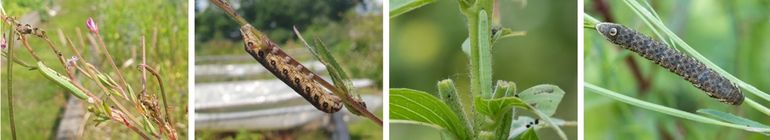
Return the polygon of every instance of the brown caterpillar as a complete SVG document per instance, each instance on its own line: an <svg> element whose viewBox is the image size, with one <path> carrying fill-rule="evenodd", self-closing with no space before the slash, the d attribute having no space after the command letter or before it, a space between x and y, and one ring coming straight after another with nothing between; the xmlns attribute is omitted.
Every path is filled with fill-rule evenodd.
<svg viewBox="0 0 770 140"><path fill-rule="evenodd" d="M734 105L738 105L742 104L744 97L739 88L733 83L713 70L707 67L701 62L672 48L668 47L665 43L658 42L643 34L618 24L610 23L600 23L596 25L597 31L605 37L609 41L625 49L632 51L682 77L690 82L696 87L706 92L707 95L722 102Z"/></svg>
<svg viewBox="0 0 770 140"><path fill-rule="evenodd" d="M276 44L270 41L265 37L259 37L255 34L255 30L252 26L247 24L241 27L241 33L243 37L246 52L247 52L273 74L286 84L290 86L294 91L298 93L315 107L318 109L327 113L333 113L338 111L342 108L341 99L330 92L323 89L319 83L313 80L317 75L310 71L297 61L278 48Z"/></svg>

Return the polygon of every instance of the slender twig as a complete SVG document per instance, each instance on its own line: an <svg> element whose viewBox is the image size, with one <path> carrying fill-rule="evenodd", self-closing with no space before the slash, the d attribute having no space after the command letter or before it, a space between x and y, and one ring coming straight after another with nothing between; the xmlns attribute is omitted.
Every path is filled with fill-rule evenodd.
<svg viewBox="0 0 770 140"><path fill-rule="evenodd" d="M13 105L12 76L13 76L12 72L12 68L13 64L9 62L6 62L7 74L7 97L9 109L8 108L9 115L11 132L13 140L17 140L15 123L13 109L14 109ZM13 35L15 34L13 31L13 27L11 27L11 31L9 31L9 40L8 38L9 43L7 47L8 57L6 58L13 58ZM7 59L5 60L9 60L11 59Z"/></svg>
<svg viewBox="0 0 770 140"><path fill-rule="evenodd" d="M14 56L10 58L7 56L7 52L3 52L2 55L3 56L4 56L9 59L13 62L22 66L31 70L37 69L37 66L35 66L31 65L15 56Z"/></svg>
<svg viewBox="0 0 770 140"><path fill-rule="evenodd" d="M169 110L167 100L166 94L164 87L163 81L161 78L160 74L155 70L147 65L141 65L141 67L142 67L151 73L156 79L159 85L160 89L160 93L162 98L164 110L165 118L167 123L170 124L174 124L172 120L168 111Z"/></svg>
<svg viewBox="0 0 770 140"><path fill-rule="evenodd" d="M51 48L57 57L60 61L60 62L67 72L68 76L72 79L74 79L75 78L73 73L69 70L67 68L66 60L63 55L53 44L49 39L47 36L43 35L43 36L39 38L43 39L48 45L50 49Z"/></svg>
<svg viewBox="0 0 770 140"><path fill-rule="evenodd" d="M150 140L151 138L145 134L139 129L135 127L132 123L128 121L124 115L127 113L121 113L123 112L113 110L111 114L113 115L109 117L114 120L116 120L115 121L123 124L130 129L138 133L142 138L146 140ZM131 118L130 115L129 118Z"/></svg>
<svg viewBox="0 0 770 140"><path fill-rule="evenodd" d="M146 82L147 78L145 69L141 69L141 88L140 95L138 96L142 97L146 96L147 89ZM143 35L141 38L142 56L142 60L141 64L144 65L146 65L146 58L145 43L145 39Z"/></svg>
<svg viewBox="0 0 770 140"><path fill-rule="evenodd" d="M86 61L85 60L82 56L80 52L69 37L65 37L69 45L72 49L76 56L81 59L78 59L78 61L90 69L86 69L78 68L79 69L92 80L97 83L100 88L106 94L110 94L108 89L101 84L98 84L100 81L95 78L96 74L101 73L94 67ZM111 101L116 105L121 112L126 112L127 110L123 105L114 98L114 96L108 96ZM126 126L135 131L141 136L146 139L149 139L144 132L134 128L128 124L126 124ZM129 121L133 122L138 123L138 121L134 119L134 117L127 113L122 113L128 116ZM92 98L97 100L100 98ZM91 96L96 96L92 94L91 94Z"/></svg>
<svg viewBox="0 0 770 140"><path fill-rule="evenodd" d="M39 56L38 58L38 56L30 46L29 44L26 36L19 34L19 38L21 41L23 45L26 49L36 61L42 61L42 58L41 60Z"/></svg>
<svg viewBox="0 0 770 140"><path fill-rule="evenodd" d="M163 89L162 82L159 75L154 71L150 72L153 73L158 81L159 85L160 85L164 109L165 119L165 123L159 122L158 121L159 125L162 125L170 140L171 139L176 139L175 132L172 127L168 125L172 124L170 122L168 110L165 93L165 90ZM152 69L147 66L146 45L145 41L146 41L144 36L142 36L141 42L142 56L141 54L142 61L140 65L142 74L141 79L142 89L140 97L141 96L148 96L147 93L147 73L148 69ZM156 101L158 100L153 100Z"/></svg>

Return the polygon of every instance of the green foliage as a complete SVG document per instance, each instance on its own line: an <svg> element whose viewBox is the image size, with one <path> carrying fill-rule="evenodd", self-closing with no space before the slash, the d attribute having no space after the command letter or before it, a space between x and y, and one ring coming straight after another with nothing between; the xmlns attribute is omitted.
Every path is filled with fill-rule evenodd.
<svg viewBox="0 0 770 140"><path fill-rule="evenodd" d="M392 0L390 1L389 2L390 10L389 14L390 18L394 18L400 15L424 6L428 4L432 3L436 0Z"/></svg>
<svg viewBox="0 0 770 140"><path fill-rule="evenodd" d="M525 90L517 94L519 98L543 113L548 116L552 116L555 112L565 93L562 89L557 86L553 85L549 85L538 85Z"/></svg>
<svg viewBox="0 0 770 140"><path fill-rule="evenodd" d="M394 120L405 120L418 122L435 125L448 130L458 139L471 139L473 135L466 132L469 132L460 119L449 107L439 99L425 92L408 89L390 89L389 94L390 104L389 102L390 110L390 118Z"/></svg>
<svg viewBox="0 0 770 140"><path fill-rule="evenodd" d="M727 113L712 109L700 109L696 112L711 116L714 118L722 120L728 122L740 125L743 125L756 128L770 129L770 126L768 126L764 124L741 117L733 115L734 114Z"/></svg>
<svg viewBox="0 0 770 140"><path fill-rule="evenodd" d="M558 87L550 85L537 86L527 90L523 94L526 99L518 97L514 82L500 81L493 92L492 65L492 44L498 39L506 37L515 36L511 30L506 28L492 28L491 18L489 14L492 10L492 0L459 0L460 10L467 18L468 37L461 46L469 57L470 65L470 92L469 96L473 97L470 104L457 103L459 99L453 99L463 95L458 95L451 80L444 80L438 83L439 96L444 102L432 103L446 106L455 112L454 117L458 117L463 120L465 106L470 106L472 116L465 120L469 122L456 122L461 126L470 124L473 126L465 126L470 131L470 137L458 137L462 139L497 139L501 140L508 139L511 132L511 126L515 113L514 108L516 107L531 111L556 130L562 139L566 139L566 135L562 131L550 118L554 113L565 92ZM391 120L398 120L404 119L407 117L395 117L394 108L399 108L399 111L408 109L419 108L419 106L401 106L404 102L394 102L395 97L391 96ZM416 124L438 127L456 135L465 136L455 133L467 133L460 131L456 131L456 128L446 128L447 124L424 121ZM429 93L407 89L391 89L391 95L406 90L420 94L405 94L398 98L412 99L427 95ZM412 111L410 115L424 115L431 112ZM434 116L428 116L424 119Z"/></svg>
<svg viewBox="0 0 770 140"><path fill-rule="evenodd" d="M523 134L519 137L518 136L517 140L539 140L539 139L536 133L535 128L531 128L529 129Z"/></svg>
<svg viewBox="0 0 770 140"><path fill-rule="evenodd" d="M726 42L731 38L742 38L734 34L724 34L743 31L729 31L733 29L766 31L766 28L748 24L740 24L744 22L751 22L757 20L766 20L767 16L757 19L736 17L734 12L767 10L767 7L756 9L731 9L743 4L757 3L748 1L736 2L721 2L731 10L723 11L713 11L724 7L716 6L714 1L696 5L689 5L685 2L674 4L686 7L673 10L663 9L654 10L652 6L645 1L629 0L625 0L609 3L626 7L611 12L622 13L613 15L623 18L619 23L634 23L623 21L629 18L636 22L640 19L658 39L672 47L682 50L736 84L745 89L743 93L751 93L766 101L770 100L770 95L749 84L727 72L732 69L757 69L749 67L733 67L730 63L734 63L732 55L745 57L745 53L730 53L734 49L724 46L737 46ZM696 92L704 92L693 88L686 90L679 88L686 85L671 84L668 79L682 79L676 76L654 77L658 70L654 69L646 74L653 74L653 91L664 91L661 93L676 93L674 94L659 94L652 91L647 98L644 93L638 93L639 97L629 97L586 82L586 88L602 95L630 104L634 106L673 116L713 125L704 127L696 123L679 123L668 116L648 115L650 120L680 124L681 126L653 123L649 125L662 125L667 128L658 131L658 133L696 137L706 137L717 136L728 139L741 138L750 138L757 135L747 135L731 131L719 131L724 134L713 134L714 127L729 127L767 135L767 129L762 125L751 120L721 111L722 106L706 104L700 101L702 97L693 98L683 93ZM669 25L664 25L663 19L657 14L660 12L672 19L679 19L678 14L671 15L667 12L678 13L687 17L689 13L680 11L691 7L712 12L699 14L712 14L708 19L692 18L687 18L687 25L694 28L683 28L676 22L665 22ZM604 86L614 89L622 89L619 85L632 85L624 74L613 74L605 69L596 73L602 73ZM599 52L593 55L606 55L607 52L597 47L587 47L590 46L600 46L595 42L588 43L589 41L606 42L598 39L590 40L592 32L586 31L586 52ZM744 101L749 105L734 109L741 109L745 107L750 107L770 116L770 109L752 100L752 96L747 96ZM596 135L595 129L588 129L587 138L593 138L597 136L606 136L613 131L623 131L631 128L612 129L599 132L603 135ZM594 23L600 22L591 15L584 14L585 27L591 29ZM605 125L622 124L638 125L639 121L625 122L621 119ZM755 45L750 47L734 47L738 49L747 48L758 50L766 50L766 45ZM633 108L626 108L620 111L602 111L602 113L622 114ZM679 36L687 36L689 43L698 44L698 52ZM703 106L710 109L697 109L702 115L694 114L687 112ZM762 115L754 112L742 113L736 113L747 116L755 116ZM734 23L726 31L724 25L717 24L722 22ZM587 59L586 71L591 71L591 65L596 66ZM639 135L647 135L656 131L647 132L635 131ZM604 61L602 65L613 65L617 62ZM626 55L619 55L615 57L606 57L610 59L622 58ZM713 62L728 63L720 67ZM707 43L713 40L718 40L723 43ZM708 54L711 59L706 59L701 53ZM599 117L602 122L611 122L614 120L603 120ZM753 73L738 73L738 75L755 74ZM705 27L698 23L710 23ZM595 112L589 107L586 112ZM587 102L595 100L589 96ZM753 60L736 61L742 63ZM596 78L586 78L589 82ZM670 127L677 127L686 129L674 129ZM626 24L633 28L635 24ZM585 77L594 77L587 73ZM710 116L719 120L711 119L706 116ZM666 6L672 3L661 3ZM589 124L594 121L586 120ZM752 65L765 65L756 63Z"/></svg>
<svg viewBox="0 0 770 140"><path fill-rule="evenodd" d="M15 0L11 1L3 1L2 5L5 11L8 15L16 15L25 14L29 12L36 11L40 11L42 12L44 7L46 4L46 0Z"/></svg>
<svg viewBox="0 0 770 140"><path fill-rule="evenodd" d="M188 52L187 29L187 1L134 0L130 1L107 1L75 0L62 1L48 0L3 0L3 5L10 16L19 17L27 15L40 16L42 20L36 26L46 31L52 43L61 50L65 58L70 58L74 54L70 48L61 42L58 30L62 31L63 35L71 39L80 50L86 61L93 62L97 68L107 71L112 71L105 62L101 54L104 50L95 50L87 35L85 20L92 16L98 25L107 47L118 64L126 63L133 59L133 64L122 69L129 83L139 83L140 72L136 68L137 56L141 35L146 37L148 65L158 69L164 80L168 81L166 90L170 96L169 100L170 113L179 115L172 115L174 122L187 122L186 112L187 98L188 94L177 94L187 92L187 58ZM26 125L18 127L19 139L51 139L56 129L62 106L67 104L66 98L70 94L56 94L69 90L56 86L57 82L47 79L45 75L24 67L13 67L14 81L24 81L13 84L14 93L18 93L14 100L24 104L24 110L15 112L18 123ZM137 135L122 125L101 125L97 127L91 127L96 122L87 121L84 132L83 139L102 138L106 137L116 139L139 139ZM48 67L61 73L63 69L54 54L40 38L30 37L29 42L34 51L45 61ZM22 61L33 62L28 52L24 49L16 48L13 55ZM2 139L10 139L10 134L7 126L2 125ZM148 82L148 92L156 94L158 90L154 82ZM179 130L187 130L187 123L175 123ZM83 84L84 88L91 89L98 89L95 84ZM186 131L178 131L180 139L187 139ZM79 81L90 82L89 78L79 77ZM104 130L128 133L104 133ZM28 3L23 6L11 3ZM91 90L98 91L98 95L103 95L100 90ZM2 120L2 124L7 124L7 120ZM9 114L3 113L1 117L5 117ZM7 86L4 82L3 89ZM8 108L3 105L3 110ZM37 15L31 13L37 11Z"/></svg>
<svg viewBox="0 0 770 140"><path fill-rule="evenodd" d="M338 22L344 19L344 13L353 8L358 1L315 0L311 1L277 0L269 1L237 1L241 3L230 3L241 6L236 11L251 24L256 28L268 34L273 41L278 42L284 42L292 37L291 31L293 26L304 27L311 25L321 26L326 25L332 22ZM195 24L196 28L196 40L200 42L205 42L217 36L232 40L239 40L239 25L233 24L226 14L211 4L206 9L197 9Z"/></svg>
<svg viewBox="0 0 770 140"><path fill-rule="evenodd" d="M734 117L720 113L716 113L712 111L706 111L702 113L706 114L715 115L716 117L727 120L744 123L745 124L734 124L720 121L703 116L694 114L676 109L644 101L627 96L623 95L619 93L608 90L589 83L585 83L586 89L595 93L607 96L620 101L642 108L678 117L704 123L718 125L740 129L752 132L758 132L763 133L770 134L770 128L759 127L755 127L748 125L747 126L748 122L743 120L739 120Z"/></svg>

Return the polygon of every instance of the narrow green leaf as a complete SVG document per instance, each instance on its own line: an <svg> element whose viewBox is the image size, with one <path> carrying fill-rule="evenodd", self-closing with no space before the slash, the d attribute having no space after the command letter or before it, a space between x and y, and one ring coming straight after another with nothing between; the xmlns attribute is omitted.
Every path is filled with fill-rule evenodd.
<svg viewBox="0 0 770 140"><path fill-rule="evenodd" d="M495 44L497 40L505 38L518 36L522 36L526 35L527 32L523 31L515 31L515 32L509 28L499 27L499 26L492 29L493 32L492 33L491 43L494 44ZM490 47L494 47L493 45Z"/></svg>
<svg viewBox="0 0 770 140"><path fill-rule="evenodd" d="M326 67L331 77L335 87L340 90L340 93L334 93L334 94L343 98L360 99L360 97L350 97L353 89L352 81L336 60L327 49L328 49L323 42L319 39L314 39L314 45L309 45L307 41L303 38L299 31L294 27L294 32L298 37L317 59L319 59ZM342 100L346 108L354 114L359 115L363 113L351 107L355 104L360 104L352 101Z"/></svg>
<svg viewBox="0 0 770 140"><path fill-rule="evenodd" d="M316 38L315 43L316 47L309 46L311 50L316 56L329 70L328 70L332 78L332 80L337 88L343 90L345 96L350 96L348 95L353 89L352 82L344 70L339 64L336 60L327 49L324 43L320 40Z"/></svg>
<svg viewBox="0 0 770 140"><path fill-rule="evenodd" d="M106 101L102 102L102 103L101 107L104 112L105 114L106 112L106 116L112 116L112 108L108 105Z"/></svg>
<svg viewBox="0 0 770 140"><path fill-rule="evenodd" d="M722 112L717 110L709 109L700 109L696 112L703 114L711 116L713 118L719 119L728 122L736 124L743 125L751 127L761 128L770 129L770 126L751 120L738 116L733 115L733 114Z"/></svg>
<svg viewBox="0 0 770 140"><path fill-rule="evenodd" d="M437 130L441 133L441 139L444 140L454 140L458 138L451 132L450 132L446 129L440 126L438 126L434 124L430 124L421 122L406 120L392 120L388 122L392 124L407 124L424 126L433 128Z"/></svg>
<svg viewBox="0 0 770 140"><path fill-rule="evenodd" d="M529 129L519 137L518 136L517 140L539 140L539 139L534 128L531 128Z"/></svg>
<svg viewBox="0 0 770 140"><path fill-rule="evenodd" d="M77 97L82 100L88 101L88 96L81 90L74 85L72 84L70 79L58 73L52 69L51 69L45 65L41 62L37 62L37 63L39 70L45 77L54 82L61 87L67 89L69 92Z"/></svg>
<svg viewBox="0 0 770 140"><path fill-rule="evenodd" d="M413 121L435 125L446 129L454 134L458 139L471 139L470 134L466 133L468 132L467 128L463 125L458 116L454 114L450 107L445 104L435 97L426 92L409 89L402 89L396 88L394 89L390 89L389 96L390 101L389 105L390 111L390 120L406 120Z"/></svg>
<svg viewBox="0 0 770 140"><path fill-rule="evenodd" d="M544 84L542 85L538 85L525 90L517 94L520 99L542 112L547 116L551 116L555 113L557 108L565 93L564 91L557 86L553 85Z"/></svg>
<svg viewBox="0 0 770 140"><path fill-rule="evenodd" d="M492 92L492 72L491 51L490 40L491 36L490 31L490 25L488 16L485 10L480 10L478 20L478 43L479 51L478 49L479 57L479 71L480 71L479 75L481 96L485 98L491 98Z"/></svg>
<svg viewBox="0 0 770 140"><path fill-rule="evenodd" d="M113 79L108 76L103 74L97 74L97 76L101 82L103 84L108 86L109 87L116 87L116 83Z"/></svg>
<svg viewBox="0 0 770 140"><path fill-rule="evenodd" d="M483 99L480 97L475 97L474 102L474 106L476 111L484 115L491 116L495 116L500 113L500 112L509 110L513 108L514 107L518 107L524 109L529 109L526 103L522 100L518 98L514 97L506 97L491 99Z"/></svg>
<svg viewBox="0 0 770 140"><path fill-rule="evenodd" d="M637 99L597 86L590 83L583 83L587 91L591 91L591 93L596 93L631 105L653 111L670 115L681 118L703 123L717 125L739 129L751 132L757 132L765 134L770 134L770 129L766 128L759 128L729 123L717 120L703 116L671 108L648 102Z"/></svg>
<svg viewBox="0 0 770 140"><path fill-rule="evenodd" d="M389 15L390 13L390 18L393 18L405 13L434 2L436 0L390 0L389 2L390 10Z"/></svg>
<svg viewBox="0 0 770 140"><path fill-rule="evenodd" d="M152 133L156 132L156 127L152 124L154 123L151 123L148 117L144 117L143 122L143 128L146 130L144 131L150 132L154 132Z"/></svg>

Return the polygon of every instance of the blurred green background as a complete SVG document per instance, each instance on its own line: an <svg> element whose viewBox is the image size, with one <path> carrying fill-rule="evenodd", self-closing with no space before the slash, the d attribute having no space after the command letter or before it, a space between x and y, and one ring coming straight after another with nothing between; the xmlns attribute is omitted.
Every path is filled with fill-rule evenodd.
<svg viewBox="0 0 770 140"><path fill-rule="evenodd" d="M500 0L502 26L510 28L515 31L526 31L528 35L502 39L493 45L493 79L512 81L516 83L519 91L540 84L554 84L565 90L566 94L558 108L555 117L571 121L577 121L577 31L575 27L577 20L577 1L557 0L538 0L534 1L508 0ZM436 84L441 79L454 79L460 93L464 102L470 102L469 85L469 65L468 58L462 51L460 46L468 35L464 16L460 13L457 1L453 0L438 0L436 2L391 19L390 24L390 88L409 88L429 92L437 92ZM390 139L440 139L439 131L428 127L404 124L391 124L390 131ZM548 139L558 139L556 133L550 129L542 129L539 133L541 138ZM570 139L577 139L577 127L563 127Z"/></svg>
<svg viewBox="0 0 770 140"><path fill-rule="evenodd" d="M80 41L76 30L80 30L84 38L88 32L85 22L89 17L93 17L108 48L119 68L125 63L132 63L121 68L128 83L132 85L135 91L139 91L141 85L139 79L141 72L136 68L139 63L140 40L142 35L146 36L148 46L147 50L148 64L154 67L162 74L168 99L178 133L180 139L187 139L187 57L188 53L187 28L187 2L170 0L106 0L102 1L78 0L3 0L2 4L8 15L19 18L24 17L32 17L41 23L37 26L46 31L52 42L62 51L67 59L74 55L70 48L61 44L57 30L61 29L66 37L70 37L76 44ZM14 110L16 122L17 135L19 139L53 139L60 116L67 102L64 90L44 77L37 71L30 71L19 65L14 65L13 70ZM141 139L138 135L121 124L109 122L94 127L93 115L81 126L85 128L82 139ZM55 56L42 39L30 37L30 44L37 54L55 70L63 71L62 66L58 64ZM7 92L5 62L3 62L2 79L2 139L11 139L7 110ZM102 62L100 70L107 72L113 71L106 61L90 55L97 55L85 50L80 50L85 59L97 65ZM14 50L14 56L32 64L34 60L18 41ZM153 32L157 31L157 47L152 48ZM153 80L149 85L149 91L158 91L156 84ZM91 46L86 39L85 43Z"/></svg>
<svg viewBox="0 0 770 140"><path fill-rule="evenodd" d="M770 82L770 65L768 53L770 49L770 1L760 0L727 1L709 0L702 1L682 0L661 1L655 0L649 3L660 16L666 26L704 56L728 72L764 91L768 91ZM737 107L721 103L709 97L682 78L632 52L615 47L603 38L594 30L585 28L585 51L585 80L596 85L646 101L694 113L698 109L708 108L736 114L767 125L770 118L745 105ZM682 119L628 105L594 93L585 92L585 139L768 139L760 134L747 132L740 130L705 124ZM649 35L654 35L651 31L633 11L621 1L605 0L585 0L586 13L602 21L612 20ZM644 78L649 80L649 89L642 91L629 66L630 62L625 60L628 55L633 58ZM756 96L744 92L745 96L756 99ZM763 100L754 100L765 105L769 103Z"/></svg>
<svg viewBox="0 0 770 140"><path fill-rule="evenodd" d="M283 50L291 56L301 62L317 60L311 53L293 33L292 27L296 26L306 40L311 41L316 38L322 40L330 50L332 54L352 79L368 79L374 81L373 86L365 88L356 89L355 93L376 95L382 97L383 51L382 38L382 0L313 0L309 1L287 0L249 1L229 1L239 14L257 29L263 32ZM195 13L195 44L196 65L229 64L245 64L260 65L243 50L242 38L239 30L240 26L220 9L206 0L196 0ZM297 128L291 130L269 131L244 130L233 132L220 132L204 130L196 130L196 139L251 139L280 138L285 135L298 139L331 139L324 129L315 129ZM350 139L382 139L382 127L362 117L357 117L355 122L349 123ZM226 82L230 81L276 79L273 75L243 76L236 78L206 77L196 77L196 83ZM240 58L248 58L226 61L207 61L202 58L226 57L233 56ZM382 112L381 108L371 112L382 118ZM318 74L327 75L326 71Z"/></svg>

